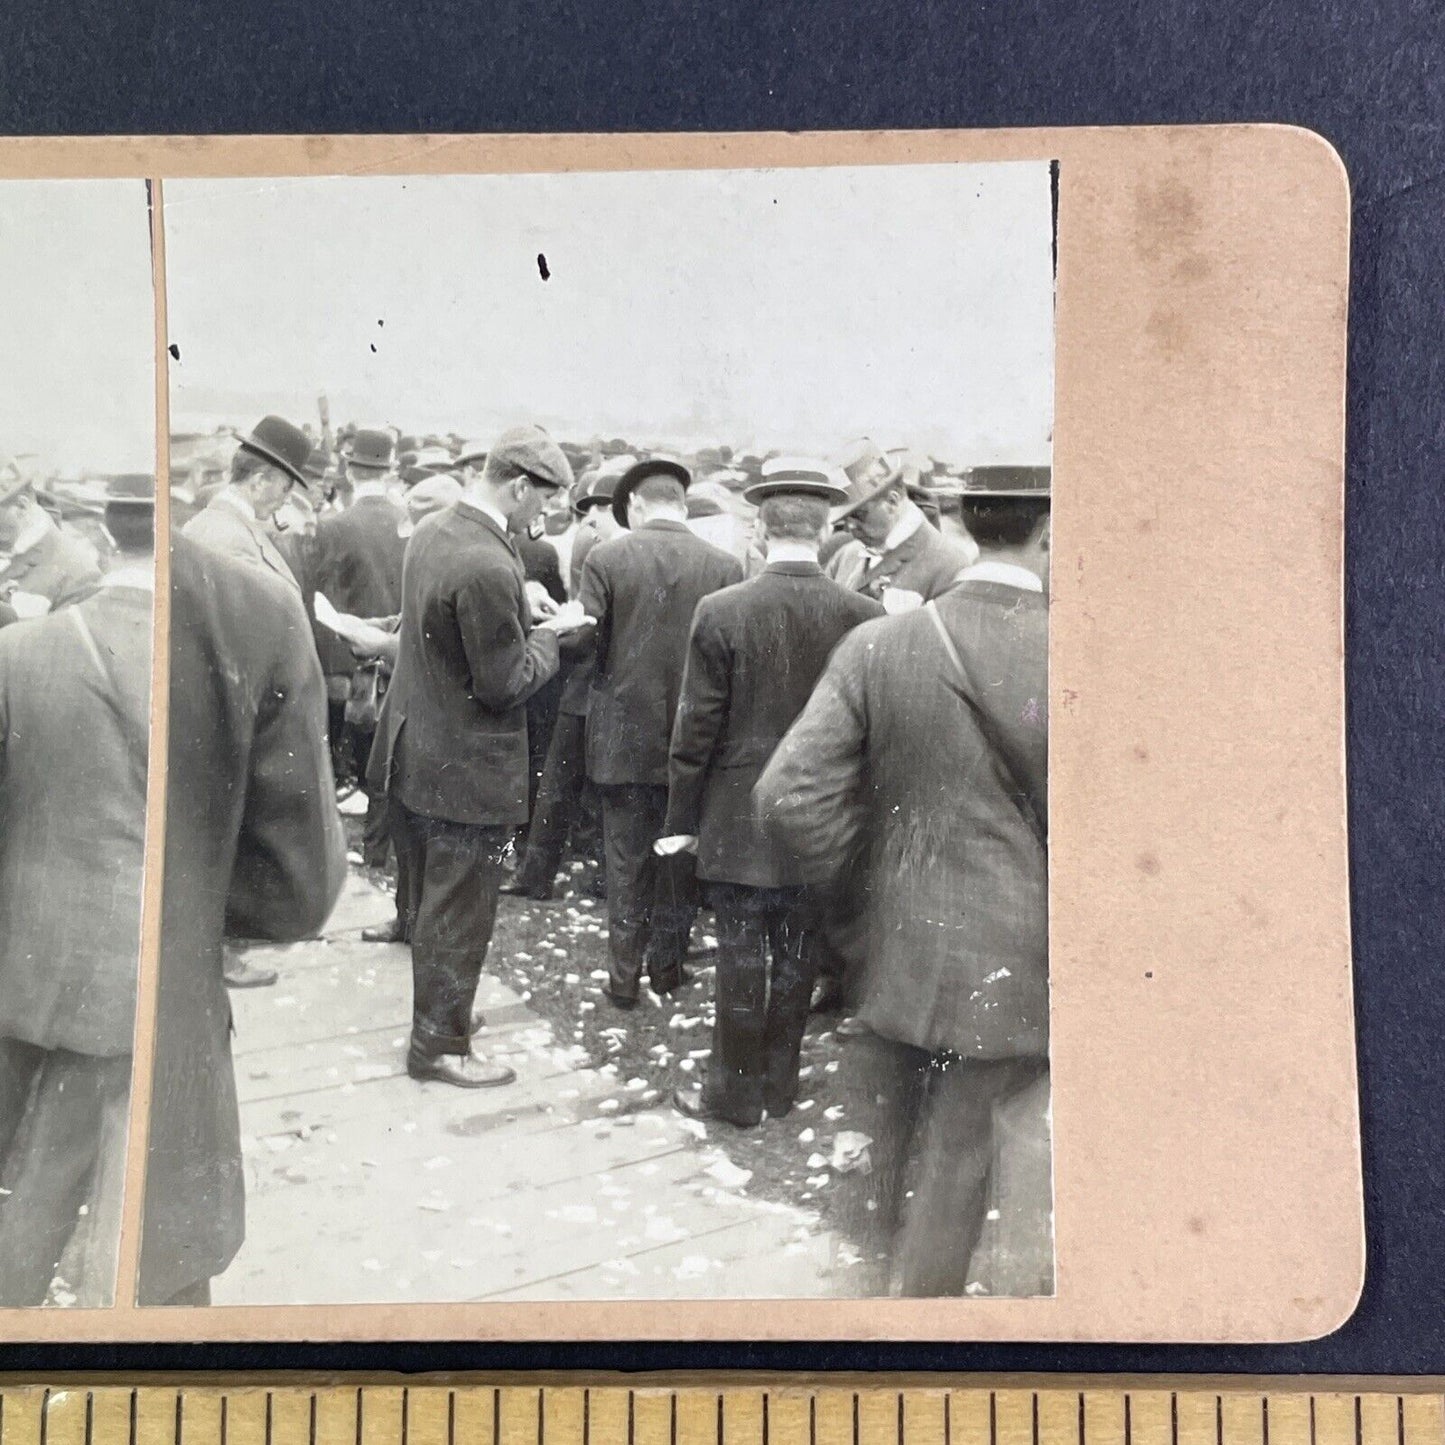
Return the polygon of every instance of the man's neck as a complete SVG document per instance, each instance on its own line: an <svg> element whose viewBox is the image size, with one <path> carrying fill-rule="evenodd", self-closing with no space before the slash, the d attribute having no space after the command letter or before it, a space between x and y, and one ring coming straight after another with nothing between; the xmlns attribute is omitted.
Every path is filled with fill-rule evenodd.
<svg viewBox="0 0 1445 1445"><path fill-rule="evenodd" d="M353 485L353 503L372 497L386 497L390 483L385 478L356 481Z"/></svg>
<svg viewBox="0 0 1445 1445"><path fill-rule="evenodd" d="M637 525L644 526L655 523L671 523L685 526L687 522L687 515L685 509L662 508L643 515Z"/></svg>
<svg viewBox="0 0 1445 1445"><path fill-rule="evenodd" d="M218 499L230 506L242 515L254 522L259 520L254 506L249 498L236 487L232 486L224 489L218 494Z"/></svg>
<svg viewBox="0 0 1445 1445"><path fill-rule="evenodd" d="M461 500L481 512L496 524L505 534L508 530L509 523L507 515L490 487L478 482L464 488Z"/></svg>
<svg viewBox="0 0 1445 1445"><path fill-rule="evenodd" d="M778 562L818 562L819 550L816 544L795 540L769 539L766 545L766 560L769 565Z"/></svg>
<svg viewBox="0 0 1445 1445"><path fill-rule="evenodd" d="M977 561L963 571L965 575L982 570L985 577L988 572L1008 570L1027 574L1042 588L1046 582L1046 557L1041 564L1040 554L1013 548L982 548Z"/></svg>

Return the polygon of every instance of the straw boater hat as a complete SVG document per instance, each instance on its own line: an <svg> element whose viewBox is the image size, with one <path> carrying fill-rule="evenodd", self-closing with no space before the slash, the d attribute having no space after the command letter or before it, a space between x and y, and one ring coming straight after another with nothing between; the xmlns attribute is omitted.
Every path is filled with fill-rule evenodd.
<svg viewBox="0 0 1445 1445"><path fill-rule="evenodd" d="M777 457L763 463L761 480L748 487L744 494L745 500L757 506L770 497L783 494L814 497L836 506L845 501L849 494L848 479L839 469L817 459L798 457Z"/></svg>

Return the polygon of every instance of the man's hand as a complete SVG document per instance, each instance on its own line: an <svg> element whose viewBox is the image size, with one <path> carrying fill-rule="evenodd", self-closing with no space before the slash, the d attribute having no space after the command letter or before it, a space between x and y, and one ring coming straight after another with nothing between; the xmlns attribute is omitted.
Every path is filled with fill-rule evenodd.
<svg viewBox="0 0 1445 1445"><path fill-rule="evenodd" d="M653 850L656 855L663 857L673 856L685 852L696 853L698 844L697 835L670 835L657 839L653 845Z"/></svg>
<svg viewBox="0 0 1445 1445"><path fill-rule="evenodd" d="M557 613L558 605L540 582L528 579L523 586L534 619L546 619Z"/></svg>
<svg viewBox="0 0 1445 1445"><path fill-rule="evenodd" d="M537 630L550 630L562 633L574 631L594 620L586 614L580 601L572 600L557 608L554 603L553 612L535 625Z"/></svg>

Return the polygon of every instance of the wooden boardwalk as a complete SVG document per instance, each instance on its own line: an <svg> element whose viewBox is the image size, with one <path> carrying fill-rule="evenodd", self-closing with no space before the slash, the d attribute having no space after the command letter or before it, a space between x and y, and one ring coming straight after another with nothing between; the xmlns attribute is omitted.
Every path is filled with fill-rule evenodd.
<svg viewBox="0 0 1445 1445"><path fill-rule="evenodd" d="M234 1264L214 1285L217 1304L826 1296L834 1292L833 1243L803 1210L751 1198L720 1140L695 1137L697 1127L666 1105L625 1115L618 1108L627 1088L614 1074L585 1065L514 992L487 974L477 1001L488 1022L481 1046L517 1069L518 1081L503 1089L467 1091L409 1080L404 1067L410 1007L409 950L359 942L360 928L391 917L391 899L354 875L321 939L250 953L281 971L277 986L232 994L236 1020L235 1056L247 1183L247 1240Z"/></svg>

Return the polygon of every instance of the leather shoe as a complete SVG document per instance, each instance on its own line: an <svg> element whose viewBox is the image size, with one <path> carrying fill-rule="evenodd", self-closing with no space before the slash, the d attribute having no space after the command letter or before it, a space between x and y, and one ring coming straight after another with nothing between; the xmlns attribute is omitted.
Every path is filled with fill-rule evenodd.
<svg viewBox="0 0 1445 1445"><path fill-rule="evenodd" d="M666 996L683 987L691 981L692 975L685 969L680 969L674 974L667 976L661 981L651 980L651 986L654 992L660 996Z"/></svg>
<svg viewBox="0 0 1445 1445"><path fill-rule="evenodd" d="M512 1083L516 1077L515 1070L471 1052L464 1055L445 1054L439 1055L425 1055L414 1048L409 1051L407 1062L407 1072L413 1079L446 1083L461 1088L472 1089L501 1086Z"/></svg>
<svg viewBox="0 0 1445 1445"><path fill-rule="evenodd" d="M366 942L390 944L407 942L401 918L397 917L387 924L363 928L361 932L361 939Z"/></svg>
<svg viewBox="0 0 1445 1445"><path fill-rule="evenodd" d="M840 1020L834 1027L833 1031L836 1037L844 1040L864 1036L871 1032L867 1025L855 1016L847 1016Z"/></svg>
<svg viewBox="0 0 1445 1445"><path fill-rule="evenodd" d="M623 1011L631 1011L637 1009L639 1001L637 997L616 994L609 989L604 988L603 994L613 1006Z"/></svg>
<svg viewBox="0 0 1445 1445"><path fill-rule="evenodd" d="M761 1120L761 1115L747 1119L739 1119L721 1113L708 1103L700 1085L689 1088L677 1088L672 1095L672 1103L678 1111L688 1117L700 1120L725 1122L739 1128L755 1127Z"/></svg>
<svg viewBox="0 0 1445 1445"><path fill-rule="evenodd" d="M259 966L251 962L240 954L228 951L223 955L223 980L226 987L237 989L256 988L274 985L279 978L276 969Z"/></svg>
<svg viewBox="0 0 1445 1445"><path fill-rule="evenodd" d="M792 1110L795 1102L792 1097L782 1098L783 1097L769 1098L765 1096L764 1107L769 1119L780 1119L786 1117Z"/></svg>

